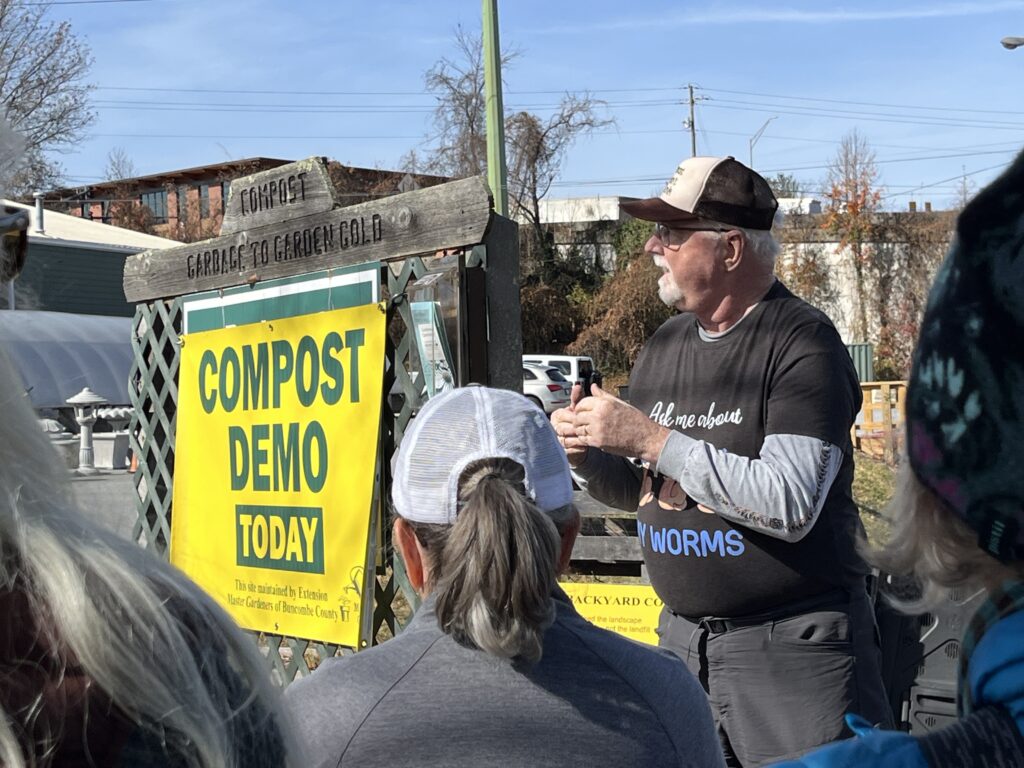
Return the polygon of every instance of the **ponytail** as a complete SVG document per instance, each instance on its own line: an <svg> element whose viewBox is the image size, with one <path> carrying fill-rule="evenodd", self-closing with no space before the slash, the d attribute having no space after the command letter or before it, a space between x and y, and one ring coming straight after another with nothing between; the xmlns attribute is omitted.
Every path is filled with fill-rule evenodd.
<svg viewBox="0 0 1024 768"><path fill-rule="evenodd" d="M460 478L459 490L460 512L453 526L410 524L431 558L431 592L436 598L436 613L441 629L458 641L500 657L517 658L533 664L541 658L543 633L555 617L551 594L556 582L561 537L551 516L541 510L526 496L523 467L508 459L493 458L470 463Z"/></svg>

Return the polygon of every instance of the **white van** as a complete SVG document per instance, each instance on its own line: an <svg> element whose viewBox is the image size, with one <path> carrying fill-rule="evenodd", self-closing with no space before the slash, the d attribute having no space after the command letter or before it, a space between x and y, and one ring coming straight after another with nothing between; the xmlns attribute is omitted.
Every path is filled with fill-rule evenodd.
<svg viewBox="0 0 1024 768"><path fill-rule="evenodd" d="M596 380L600 385L600 374L596 371L592 358L588 356L555 355L543 354L523 354L522 359L523 363L531 363L551 366L556 368L573 384L578 383L583 386L584 394L590 395L590 384Z"/></svg>

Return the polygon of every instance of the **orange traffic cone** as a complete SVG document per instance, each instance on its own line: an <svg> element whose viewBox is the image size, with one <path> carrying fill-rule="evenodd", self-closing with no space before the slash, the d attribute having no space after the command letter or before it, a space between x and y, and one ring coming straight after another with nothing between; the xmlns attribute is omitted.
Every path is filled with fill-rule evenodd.
<svg viewBox="0 0 1024 768"><path fill-rule="evenodd" d="M137 472L138 468L138 456L133 452L131 459L129 470L128 469L129 473L133 473Z"/></svg>

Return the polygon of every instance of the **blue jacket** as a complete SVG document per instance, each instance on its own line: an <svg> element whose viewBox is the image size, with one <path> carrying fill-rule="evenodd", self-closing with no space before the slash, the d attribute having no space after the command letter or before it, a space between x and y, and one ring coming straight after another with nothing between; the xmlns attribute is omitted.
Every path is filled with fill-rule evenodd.
<svg viewBox="0 0 1024 768"><path fill-rule="evenodd" d="M917 737L900 732L877 730L861 718L847 715L847 720L856 737L820 748L797 760L776 764L776 768L927 768L936 763L929 763L925 755L937 746L940 754L948 754L950 765L985 764L983 750L996 747L986 728L991 725L984 723L972 732L954 725L934 733L945 741L935 746L931 736ZM1017 725L1016 744L999 743L999 749L1016 749L1024 757L1024 629L1024 611L1019 611L1000 620L983 635L969 661L968 676L976 712L983 712L985 708L1000 707ZM959 743L970 749L969 763L962 763L962 756L953 755ZM1003 764L1024 765L1024 761Z"/></svg>

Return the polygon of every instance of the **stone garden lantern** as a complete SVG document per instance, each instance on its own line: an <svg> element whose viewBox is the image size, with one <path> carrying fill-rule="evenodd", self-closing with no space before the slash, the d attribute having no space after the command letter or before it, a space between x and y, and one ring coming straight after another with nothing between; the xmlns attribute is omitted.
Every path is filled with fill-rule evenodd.
<svg viewBox="0 0 1024 768"><path fill-rule="evenodd" d="M93 436L93 426L97 420L96 407L109 403L106 399L95 393L86 386L82 391L65 401L74 407L76 421L80 426L80 448L78 473L88 475L97 473L94 463Z"/></svg>

